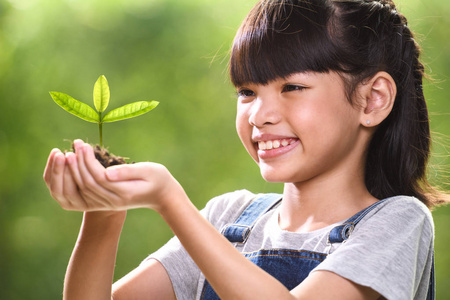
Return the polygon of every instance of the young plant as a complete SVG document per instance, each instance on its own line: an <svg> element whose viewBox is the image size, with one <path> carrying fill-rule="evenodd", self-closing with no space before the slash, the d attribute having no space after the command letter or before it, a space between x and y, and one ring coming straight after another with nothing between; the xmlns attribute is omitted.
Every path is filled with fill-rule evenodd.
<svg viewBox="0 0 450 300"><path fill-rule="evenodd" d="M102 75L99 77L94 86L93 99L95 110L90 106L82 102L77 100L66 94L52 91L50 94L54 101L66 111L86 121L98 124L100 143L100 147L103 147L103 123L113 122L132 118L146 113L155 108L160 103L156 101L142 101L131 103L115 109L105 114L104 113L109 104L110 98L110 89L106 77Z"/></svg>

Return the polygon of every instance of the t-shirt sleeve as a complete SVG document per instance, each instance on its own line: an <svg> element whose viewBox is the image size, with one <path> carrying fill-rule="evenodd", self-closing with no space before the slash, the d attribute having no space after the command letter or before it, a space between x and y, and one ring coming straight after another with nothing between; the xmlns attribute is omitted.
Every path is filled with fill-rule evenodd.
<svg viewBox="0 0 450 300"><path fill-rule="evenodd" d="M364 218L355 228L349 239L334 251L313 271L324 270L333 272L358 284L370 287L387 299L425 299L432 261L434 236L434 228L431 213L419 200L411 197L396 197L389 200Z"/></svg>
<svg viewBox="0 0 450 300"><path fill-rule="evenodd" d="M162 247L157 251L147 257L146 260L151 259L156 259L164 266L170 277L176 296L178 300L191 300L195 298L201 273L199 269L184 248L176 236L171 239ZM219 230L225 224L235 219L247 204L255 195L245 190L241 190L219 196L209 201L203 210L201 210L201 214Z"/></svg>

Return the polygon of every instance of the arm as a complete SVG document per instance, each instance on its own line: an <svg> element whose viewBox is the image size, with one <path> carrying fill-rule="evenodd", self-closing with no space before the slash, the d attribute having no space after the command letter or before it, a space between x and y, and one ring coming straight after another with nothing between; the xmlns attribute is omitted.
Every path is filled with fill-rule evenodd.
<svg viewBox="0 0 450 300"><path fill-rule="evenodd" d="M154 259L151 259L144 262L139 266L128 274L116 282L113 286L113 300L126 299L146 299L169 300L175 300L176 298L169 276L161 263Z"/></svg>
<svg viewBox="0 0 450 300"><path fill-rule="evenodd" d="M79 236L70 260L66 273L64 285L64 299L111 299L111 286L118 242L120 234L126 214L126 212L85 212ZM53 198L64 208L70 210L76 210L77 206L84 205L85 201L79 192L67 166L65 155L55 148L50 154L44 173L44 179L50 191Z"/></svg>
<svg viewBox="0 0 450 300"><path fill-rule="evenodd" d="M116 255L119 238L125 218L125 212L86 212L84 216L79 236L73 251L66 273L64 285L64 299L111 299L111 287L113 278Z"/></svg>
<svg viewBox="0 0 450 300"><path fill-rule="evenodd" d="M84 213L82 226L67 269L64 285L64 299L111 299L111 292L117 248L120 235L126 215L126 211L91 211ZM114 299L142 299L150 296L156 299L175 299L173 289L169 278L163 266L157 260L142 265L114 285ZM44 173L44 179L52 195L62 207L68 210L78 210L83 211L91 197L84 197L79 191L68 167L68 159L73 164L74 155L68 154L69 159L55 148L50 154Z"/></svg>
<svg viewBox="0 0 450 300"><path fill-rule="evenodd" d="M356 284L331 272L323 271L314 272L301 284L290 292L280 283L271 276L249 261L234 248L208 221L204 219L190 202L177 199L181 202L171 201L159 212L175 233L221 299L335 299L377 299L380 295L371 289ZM197 247L205 243L204 241L208 241L208 247Z"/></svg>
<svg viewBox="0 0 450 300"><path fill-rule="evenodd" d="M105 170L96 162L91 149L86 144L81 151L77 151L77 164L69 162L76 183L79 188L90 200L85 206L85 210L111 210L135 207L144 207L156 210L167 222L218 294L223 299L375 299L379 296L370 289L359 286L331 272L316 272L291 292L275 279L246 259L205 219L201 215L190 201L182 188L164 167L150 163L116 166ZM143 288L137 285L136 275L120 286L124 289L131 286ZM208 247L203 247L204 241L208 241Z"/></svg>
<svg viewBox="0 0 450 300"><path fill-rule="evenodd" d="M123 299L176 299L170 279L163 266L156 260L147 261L114 284L111 291L113 279L117 248L120 234L125 217L125 213L95 212L89 212L84 215L83 222L79 237L70 260L66 274L64 290L64 299L112 299L116 300Z"/></svg>

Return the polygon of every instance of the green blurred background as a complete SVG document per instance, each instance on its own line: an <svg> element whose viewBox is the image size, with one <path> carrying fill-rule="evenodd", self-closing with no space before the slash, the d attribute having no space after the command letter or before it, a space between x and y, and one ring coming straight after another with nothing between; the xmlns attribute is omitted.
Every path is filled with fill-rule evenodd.
<svg viewBox="0 0 450 300"><path fill-rule="evenodd" d="M200 209L212 197L225 192L245 188L257 192L281 192L281 185L265 183L260 177L259 171L239 142L234 127L235 95L227 76L228 50L240 22L256 1L229 0L0 0L0 293L0 299L61 299L65 269L80 226L81 213L63 211L50 197L41 178L47 156L53 147L68 149L72 139L81 138L94 143L98 142L96 125L82 121L66 113L53 102L48 93L53 90L63 92L91 104L93 84L100 74L107 76L111 89L111 108L137 100L158 100L161 104L148 115L127 121L104 125L104 141L111 151L136 161L155 161L166 165L185 188L195 205ZM450 18L450 2L446 0L401 0L397 5L409 18L410 25L418 34L424 50L424 61L433 81L428 81L425 88L431 114L433 131L440 132L434 138L434 154L431 181L445 185L449 178L444 175L449 162L450 111L448 82L450 74ZM134 210L129 212L121 239L115 277L119 278L136 266L150 253L162 246L171 235L171 231L156 213L145 210ZM435 209L437 291L438 299L450 299L450 231L450 206Z"/></svg>

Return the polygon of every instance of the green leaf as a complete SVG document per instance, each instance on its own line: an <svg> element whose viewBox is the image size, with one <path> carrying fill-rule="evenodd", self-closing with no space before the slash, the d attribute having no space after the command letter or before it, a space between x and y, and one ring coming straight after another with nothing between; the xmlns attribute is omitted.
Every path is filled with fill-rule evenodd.
<svg viewBox="0 0 450 300"><path fill-rule="evenodd" d="M54 101L65 110L70 113L84 120L95 123L99 123L99 116L97 112L93 108L86 104L77 100L66 94L58 92L49 92Z"/></svg>
<svg viewBox="0 0 450 300"><path fill-rule="evenodd" d="M96 82L94 86L93 96L94 104L95 107L97 111L101 113L102 112L108 107L110 98L110 91L106 77L103 75L101 75Z"/></svg>
<svg viewBox="0 0 450 300"><path fill-rule="evenodd" d="M148 112L156 107L160 103L156 101L140 101L129 104L123 106L113 110L106 114L102 120L102 122L113 122L122 120L135 117L143 114Z"/></svg>

